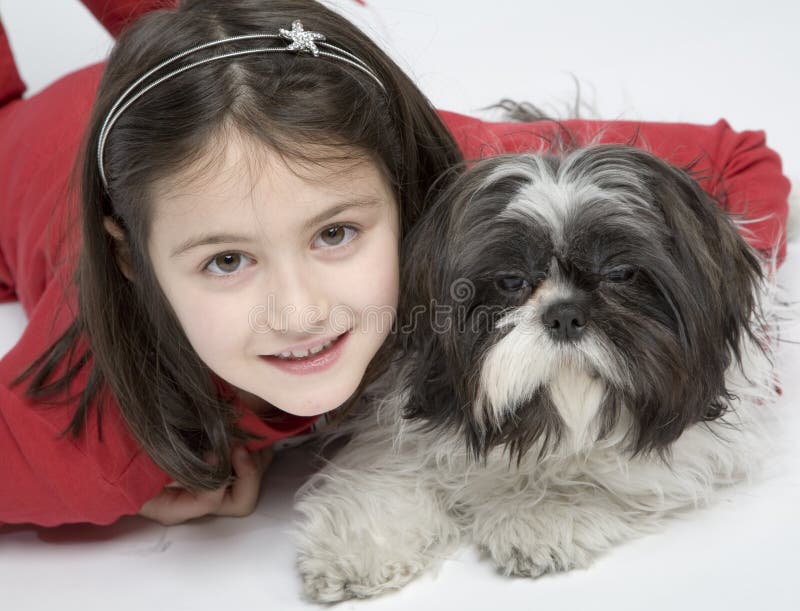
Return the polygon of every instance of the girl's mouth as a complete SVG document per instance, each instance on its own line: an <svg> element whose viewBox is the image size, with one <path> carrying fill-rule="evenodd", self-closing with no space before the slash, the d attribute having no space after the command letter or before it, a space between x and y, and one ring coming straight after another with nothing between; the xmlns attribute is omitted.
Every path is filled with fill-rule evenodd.
<svg viewBox="0 0 800 611"><path fill-rule="evenodd" d="M266 362L288 373L297 374L307 374L320 372L329 368L337 361L347 343L352 329L318 347L312 349L277 355L263 355L259 357ZM302 356L294 356L298 353Z"/></svg>
<svg viewBox="0 0 800 611"><path fill-rule="evenodd" d="M341 336L339 336L315 347L308 349L285 352L275 355L269 355L281 359L287 360L285 359L297 360L312 356L324 351L331 347Z"/></svg>

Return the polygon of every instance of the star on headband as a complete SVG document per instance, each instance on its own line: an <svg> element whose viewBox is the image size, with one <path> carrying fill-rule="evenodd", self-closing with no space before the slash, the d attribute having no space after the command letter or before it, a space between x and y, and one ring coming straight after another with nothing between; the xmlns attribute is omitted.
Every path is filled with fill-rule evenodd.
<svg viewBox="0 0 800 611"><path fill-rule="evenodd" d="M311 31L305 31L302 24L299 20L295 20L292 24L292 30L280 28L279 32L282 37L293 42L285 49L292 51L304 51L310 53L316 57L319 55L319 51L314 41L324 41L325 37L323 34Z"/></svg>

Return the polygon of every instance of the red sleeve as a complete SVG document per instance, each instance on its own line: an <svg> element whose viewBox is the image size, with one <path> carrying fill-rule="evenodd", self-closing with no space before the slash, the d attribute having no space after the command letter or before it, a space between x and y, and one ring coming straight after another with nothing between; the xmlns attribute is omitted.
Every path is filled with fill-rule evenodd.
<svg viewBox="0 0 800 611"><path fill-rule="evenodd" d="M768 256L776 252L778 265L783 262L786 252L785 232L788 213L789 180L783 175L780 156L767 146L764 131L733 131L727 121L721 120L712 125L623 121L596 121L568 120L561 122L544 121L533 123L491 123L454 113L439 111L468 160L502 153L547 151L555 136L569 134L580 144L595 142L632 144L646 149L672 164L683 167L693 164L693 172L704 189L713 196L722 196L728 211L749 221L742 234L751 245Z"/></svg>
<svg viewBox="0 0 800 611"><path fill-rule="evenodd" d="M102 441L99 435L95 416L96 398L83 433L76 439L60 435L72 418L80 390L84 388L89 369L88 363L73 380L67 392L57 398L76 397L63 405L47 406L27 398L24 393L29 380L13 387L10 382L70 324L75 305L74 298L63 304L63 281L54 276L31 313L28 325L15 347L0 360L0 519L0 523L31 523L47 526L76 522L108 524L125 515L137 513L143 503L157 494L171 479L146 456L127 429L115 401L106 400L102 423ZM67 366L65 362L56 369L56 375L62 374ZM85 342L81 342L80 351L85 348Z"/></svg>
<svg viewBox="0 0 800 611"><path fill-rule="evenodd" d="M124 28L142 15L156 9L177 7L177 0L80 0L86 7L114 38L116 39Z"/></svg>
<svg viewBox="0 0 800 611"><path fill-rule="evenodd" d="M11 382L71 324L74 301L61 308L68 275L63 273L69 250L61 247L67 225L67 183L103 65L96 65L65 76L29 99L12 101L0 110L0 227L0 300L19 299L29 321L19 341L0 361L0 522L37 524L49 526L72 522L111 523L122 515L134 513L169 480L143 453L128 433L115 403L110 400L103 422L103 444L98 438L95 418L90 418L86 433L76 440L59 436L71 419L78 400L50 408L35 403L23 395L29 381L12 387ZM77 396L85 384L88 366L75 379L69 394ZM78 227L71 225L73 237Z"/></svg>

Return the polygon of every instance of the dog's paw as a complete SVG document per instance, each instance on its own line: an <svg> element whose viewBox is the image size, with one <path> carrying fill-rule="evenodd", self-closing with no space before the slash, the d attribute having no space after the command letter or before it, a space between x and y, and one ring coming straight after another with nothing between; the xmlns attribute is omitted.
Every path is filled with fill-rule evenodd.
<svg viewBox="0 0 800 611"><path fill-rule="evenodd" d="M587 567L591 562L591 553L576 542L569 522L555 522L551 520L538 520L536 516L529 515L499 516L483 522L475 533L477 543L491 558L500 571L506 575L511 575L535 578L548 573L558 572Z"/></svg>
<svg viewBox="0 0 800 611"><path fill-rule="evenodd" d="M296 508L303 517L294 531L297 548L297 567L302 578L304 595L309 599L320 602L334 602L350 598L367 598L400 588L422 573L459 541L460 528L441 508L435 495L428 489L418 485L415 479L405 476L393 486L388 472L379 477L361 471L335 472L336 487L323 485L313 489L297 502Z"/></svg>
<svg viewBox="0 0 800 611"><path fill-rule="evenodd" d="M401 588L426 568L422 563L396 560L369 566L361 559L334 558L327 554L325 559L306 555L298 557L298 566L303 584L303 593L305 597L316 602L331 603L353 598L367 598Z"/></svg>
<svg viewBox="0 0 800 611"><path fill-rule="evenodd" d="M566 571L578 568L585 568L590 562L587 554L579 548L570 549L560 548L555 548L545 543L536 544L532 542L530 545L515 545L507 546L499 545L485 546L497 567L503 574L535 578L548 573Z"/></svg>

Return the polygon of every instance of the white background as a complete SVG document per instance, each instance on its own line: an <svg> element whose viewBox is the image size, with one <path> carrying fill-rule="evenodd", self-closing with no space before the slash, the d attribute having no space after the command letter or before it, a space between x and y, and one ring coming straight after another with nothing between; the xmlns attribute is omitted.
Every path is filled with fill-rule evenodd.
<svg viewBox="0 0 800 611"><path fill-rule="evenodd" d="M527 100L562 115L575 95L574 74L583 96L598 117L709 123L725 117L736 130L766 129L769 143L784 159L785 172L797 183L800 176L800 131L797 123L800 64L800 3L741 0L632 2L605 0L560 2L372 0L366 9L346 0L331 3L364 27L416 80L437 107L473 114L504 97ZM467 548L402 591L376 600L343 603L341 609L651 609L799 609L800 487L799 346L785 342L781 351L784 393L779 406L786 436L762 481L724 493L717 505L669 522L660 533L619 546L582 571L533 580L501 578L476 551ZM54 529L12 528L0 535L0 607L11 610L42 609L294 609L314 607L301 601L288 530L292 520L292 494L308 470L303 450L279 455L266 477L258 512L246 519L213 518L168 528L130 517L110 527L70 526ZM103 58L112 45L109 37L76 0L0 0L1 13L30 96L64 73ZM0 355L14 344L26 321L18 304L0 305ZM800 298L800 244L794 236L779 279L794 300ZM800 327L786 332L787 340L800 341Z"/></svg>

